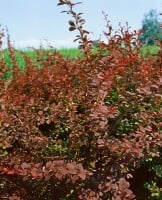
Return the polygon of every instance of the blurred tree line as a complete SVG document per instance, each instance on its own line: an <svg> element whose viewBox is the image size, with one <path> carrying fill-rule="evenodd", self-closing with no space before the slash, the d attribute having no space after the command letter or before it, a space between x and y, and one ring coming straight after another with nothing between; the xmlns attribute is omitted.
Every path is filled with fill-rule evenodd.
<svg viewBox="0 0 162 200"><path fill-rule="evenodd" d="M162 40L162 21L160 19L160 13L158 13L155 9L151 9L149 12L144 15L144 18L142 22L142 29L141 40L143 43L144 44L149 45L153 45L157 44L159 40Z"/></svg>

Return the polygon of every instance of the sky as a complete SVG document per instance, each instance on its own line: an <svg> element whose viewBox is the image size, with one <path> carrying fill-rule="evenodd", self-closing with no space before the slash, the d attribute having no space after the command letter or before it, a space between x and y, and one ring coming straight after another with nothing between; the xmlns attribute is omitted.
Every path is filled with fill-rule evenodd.
<svg viewBox="0 0 162 200"><path fill-rule="evenodd" d="M1 28L8 29L10 36L11 41L13 45L17 48L38 47L42 44L45 45L51 45L57 48L61 48L65 47L68 48L75 47L79 44L73 42L73 41L78 33L77 31L69 32L68 28L68 21L73 18L65 13L60 12L64 10L68 10L66 6L57 6L58 0L0 0L1 9L0 14L0 20ZM88 36L93 39L104 39L103 33L106 29L105 25L106 25L102 11L106 13L114 30L117 30L119 27L119 22L123 25L125 25L127 21L132 30L139 30L142 26L142 21L144 18L144 14L148 13L151 9L155 9L159 12L162 12L162 0L77 0L72 0L72 2L76 2L81 1L82 3L75 6L75 11L84 13L82 16L86 21L84 28L92 33Z"/></svg>

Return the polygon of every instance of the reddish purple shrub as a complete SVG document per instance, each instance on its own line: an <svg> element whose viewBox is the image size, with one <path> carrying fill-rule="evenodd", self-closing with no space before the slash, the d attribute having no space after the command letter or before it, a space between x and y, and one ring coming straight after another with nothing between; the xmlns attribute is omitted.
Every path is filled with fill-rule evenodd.
<svg viewBox="0 0 162 200"><path fill-rule="evenodd" d="M107 21L108 31L104 33L108 39L108 43L101 42L98 46L96 55L87 47L91 41L87 39L88 32L82 28L84 21L80 14L76 14L73 10L74 5L70 1L60 0L60 5L65 4L69 7L74 20L69 22L71 31L78 29L80 34L77 39L83 44L83 58L71 59L66 59L57 52L50 54L45 51L43 57L37 51L37 63L32 62L30 58L23 54L26 65L24 73L18 69L14 55L14 49L10 47L12 63L12 78L9 82L3 78L6 70L4 61L1 57L0 104L0 150L1 154L0 161L0 196L4 199L59 199L92 199L96 200L103 199L125 200L140 199L135 189L138 183L133 181L135 173L145 165L151 170L160 165L161 160L162 130L162 115L161 104L162 94L161 59L160 55L144 57L140 52L140 43L136 32L131 33L128 28L121 27L121 32L115 35L111 33L112 28ZM160 187L160 178L155 171L152 176L152 180L156 180ZM76 21L81 26L76 26ZM42 67L38 69L38 64Z"/></svg>

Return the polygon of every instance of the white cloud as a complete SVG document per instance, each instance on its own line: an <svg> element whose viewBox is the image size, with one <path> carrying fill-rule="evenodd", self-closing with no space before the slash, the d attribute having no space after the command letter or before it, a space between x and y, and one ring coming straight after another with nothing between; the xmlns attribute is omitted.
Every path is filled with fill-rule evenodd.
<svg viewBox="0 0 162 200"><path fill-rule="evenodd" d="M70 39L60 40L55 40L49 41L44 39L44 40L31 39L29 40L22 40L14 42L14 44L13 44L15 48L19 48L20 49L32 47L35 48L39 48L41 46L45 48L49 47L50 46L51 46L55 48L65 48L63 47L67 48L76 47L79 45L76 43L74 43L72 38L68 38Z"/></svg>

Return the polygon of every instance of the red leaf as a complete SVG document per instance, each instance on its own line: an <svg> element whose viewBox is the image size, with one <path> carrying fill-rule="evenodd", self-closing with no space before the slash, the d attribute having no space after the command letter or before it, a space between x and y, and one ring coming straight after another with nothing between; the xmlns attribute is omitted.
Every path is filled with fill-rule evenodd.
<svg viewBox="0 0 162 200"><path fill-rule="evenodd" d="M69 24L71 27L75 27L75 23L74 22L70 20L69 23Z"/></svg>
<svg viewBox="0 0 162 200"><path fill-rule="evenodd" d="M159 127L157 128L161 128L162 126L162 122L159 122L157 126Z"/></svg>
<svg viewBox="0 0 162 200"><path fill-rule="evenodd" d="M31 164L27 163L23 163L22 162L21 167L23 170L26 169L30 169L31 168Z"/></svg>
<svg viewBox="0 0 162 200"><path fill-rule="evenodd" d="M74 31L76 28L74 26L70 26L72 27L69 27L69 31Z"/></svg>
<svg viewBox="0 0 162 200"><path fill-rule="evenodd" d="M118 182L119 185L119 189L122 191L128 188L129 188L130 185L128 181L127 182L125 178L120 178Z"/></svg>
<svg viewBox="0 0 162 200"><path fill-rule="evenodd" d="M79 177L83 180L87 179L86 178L86 174L85 171L81 171L83 172L79 173Z"/></svg>

